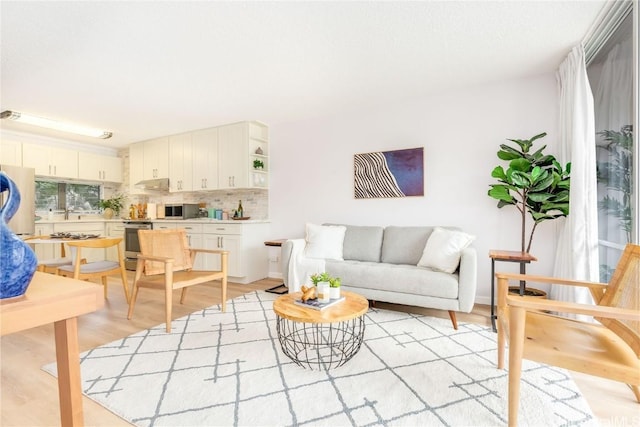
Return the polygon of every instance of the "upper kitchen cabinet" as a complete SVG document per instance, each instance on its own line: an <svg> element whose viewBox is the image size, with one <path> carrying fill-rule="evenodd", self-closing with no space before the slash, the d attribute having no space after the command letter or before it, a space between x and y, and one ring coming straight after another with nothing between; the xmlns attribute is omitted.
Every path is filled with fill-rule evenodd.
<svg viewBox="0 0 640 427"><path fill-rule="evenodd" d="M143 142L144 153L143 166L143 179L148 180L146 179L169 178L168 137L163 137Z"/></svg>
<svg viewBox="0 0 640 427"><path fill-rule="evenodd" d="M154 139L129 145L129 157L130 173L129 177L130 185L130 192L133 194L145 194L145 191L135 186L139 181L161 178L169 178L169 150L168 137Z"/></svg>
<svg viewBox="0 0 640 427"><path fill-rule="evenodd" d="M232 188L268 188L268 127L258 122L242 122L218 127L219 181L219 188L223 189Z"/></svg>
<svg viewBox="0 0 640 427"><path fill-rule="evenodd" d="M60 178L69 178L74 179L78 177L78 151L56 147L24 143L22 144L23 158L23 166L34 168L36 176L44 176Z"/></svg>
<svg viewBox="0 0 640 427"><path fill-rule="evenodd" d="M122 174L122 159L118 157L100 155L86 152L78 152L78 177L79 179L103 182L121 183L123 181Z"/></svg>
<svg viewBox="0 0 640 427"><path fill-rule="evenodd" d="M0 164L5 165L22 166L22 143L8 140L4 139L0 139Z"/></svg>
<svg viewBox="0 0 640 427"><path fill-rule="evenodd" d="M193 191L193 177L192 166L193 162L192 145L192 133L186 133L184 134L169 136L169 174L170 192Z"/></svg>
<svg viewBox="0 0 640 427"><path fill-rule="evenodd" d="M219 128L211 128L192 132L193 155L192 157L193 161L192 165L193 169L193 190L198 191L215 190L219 188L219 166L226 161L223 159L219 159L219 133L218 135Z"/></svg>

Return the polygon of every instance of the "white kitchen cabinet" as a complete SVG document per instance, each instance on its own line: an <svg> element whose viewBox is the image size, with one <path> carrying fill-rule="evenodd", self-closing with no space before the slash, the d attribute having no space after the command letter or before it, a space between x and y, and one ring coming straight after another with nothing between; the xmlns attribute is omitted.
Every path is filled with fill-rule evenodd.
<svg viewBox="0 0 640 427"><path fill-rule="evenodd" d="M85 152L78 152L78 178L80 179L103 182L107 182L122 183L122 159L118 157L108 156Z"/></svg>
<svg viewBox="0 0 640 427"><path fill-rule="evenodd" d="M134 185L143 180L144 145L140 143L129 145L129 190L131 194L146 194L145 190L139 188Z"/></svg>
<svg viewBox="0 0 640 427"><path fill-rule="evenodd" d="M107 222L105 228L105 235L108 237L118 237L123 238L123 242L121 244L121 249L124 258L124 239L125 233L124 224L121 222L112 222L114 223ZM118 251L116 246L111 246L113 247L106 248L106 254L107 260L118 262Z"/></svg>
<svg viewBox="0 0 640 427"><path fill-rule="evenodd" d="M143 142L144 149L143 170L143 179L169 178L169 163L168 136L159 138Z"/></svg>
<svg viewBox="0 0 640 427"><path fill-rule="evenodd" d="M8 140L4 139L0 139L0 164L3 165L22 166L22 143Z"/></svg>
<svg viewBox="0 0 640 427"><path fill-rule="evenodd" d="M70 178L74 179L78 178L78 153L77 151L64 148L33 144L22 143L23 159L23 166L34 168L36 176L44 176L60 178Z"/></svg>
<svg viewBox="0 0 640 427"><path fill-rule="evenodd" d="M203 224L203 244L205 249L221 249L229 251L228 262L228 275L231 281L244 284L268 277L268 261L267 252L264 242L267 238L268 228L268 223L221 223L219 224ZM207 263L206 267L219 269L219 261L212 265Z"/></svg>
<svg viewBox="0 0 640 427"><path fill-rule="evenodd" d="M202 234L204 249L225 250L229 251L228 258L228 276L239 277L243 276L241 250L242 240L241 235L215 234ZM203 269L220 270L220 256L209 256L205 260Z"/></svg>
<svg viewBox="0 0 640 427"><path fill-rule="evenodd" d="M268 188L268 130L266 126L257 122L242 122L218 127L219 181L219 188L225 189L230 188ZM254 168L254 160L259 160L263 163L263 168Z"/></svg>
<svg viewBox="0 0 640 427"><path fill-rule="evenodd" d="M190 248L204 249L202 236L202 224L187 223L183 224L176 224L176 227L185 229L187 236L188 244ZM195 259L194 270L203 270L205 265L206 258L213 256L210 254L198 253Z"/></svg>
<svg viewBox="0 0 640 427"><path fill-rule="evenodd" d="M169 178L169 152L168 137L163 137L152 140L137 143L129 145L129 158L130 174L129 178L130 186L130 192L133 194L145 194L144 190L134 187L138 181L162 178Z"/></svg>
<svg viewBox="0 0 640 427"><path fill-rule="evenodd" d="M215 190L219 188L218 175L219 163L224 163L226 159L219 159L218 154L218 128L213 128L196 131L192 133L192 143L193 153L192 157L193 177L193 191Z"/></svg>
<svg viewBox="0 0 640 427"><path fill-rule="evenodd" d="M193 163L192 142L192 133L186 133L169 137L169 174L170 192L193 191L193 174L192 167Z"/></svg>

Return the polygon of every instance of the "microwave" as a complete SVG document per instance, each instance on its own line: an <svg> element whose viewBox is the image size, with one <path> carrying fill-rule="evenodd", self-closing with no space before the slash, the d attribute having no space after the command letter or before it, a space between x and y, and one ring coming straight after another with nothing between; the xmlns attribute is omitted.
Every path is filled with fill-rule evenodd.
<svg viewBox="0 0 640 427"><path fill-rule="evenodd" d="M199 204L166 204L164 209L165 215L165 219L182 219L199 218Z"/></svg>

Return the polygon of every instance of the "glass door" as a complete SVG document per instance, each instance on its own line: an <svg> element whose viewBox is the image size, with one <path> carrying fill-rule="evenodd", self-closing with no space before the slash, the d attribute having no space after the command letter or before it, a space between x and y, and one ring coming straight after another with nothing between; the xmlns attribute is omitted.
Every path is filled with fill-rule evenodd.
<svg viewBox="0 0 640 427"><path fill-rule="evenodd" d="M639 154L634 139L634 94L636 82L634 82L634 62L633 15L630 11L619 23L606 42L598 50L588 64L587 71L594 98L598 193L598 224L599 234L600 280L607 283L626 244L635 241L634 234L638 227L638 212L634 208L638 195L637 184L633 182L638 171L634 170L634 158Z"/></svg>

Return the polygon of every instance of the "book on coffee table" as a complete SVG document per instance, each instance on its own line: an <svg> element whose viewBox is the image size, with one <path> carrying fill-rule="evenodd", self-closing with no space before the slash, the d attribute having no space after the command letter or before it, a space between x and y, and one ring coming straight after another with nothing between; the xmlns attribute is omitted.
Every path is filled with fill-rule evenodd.
<svg viewBox="0 0 640 427"><path fill-rule="evenodd" d="M320 302L318 298L311 300L303 301L299 299L294 300L294 304L305 307L317 310L322 310L341 302L345 300L345 296L337 299L332 299L328 302Z"/></svg>

